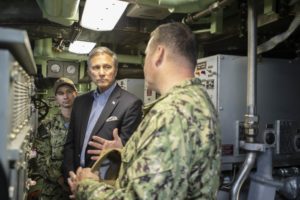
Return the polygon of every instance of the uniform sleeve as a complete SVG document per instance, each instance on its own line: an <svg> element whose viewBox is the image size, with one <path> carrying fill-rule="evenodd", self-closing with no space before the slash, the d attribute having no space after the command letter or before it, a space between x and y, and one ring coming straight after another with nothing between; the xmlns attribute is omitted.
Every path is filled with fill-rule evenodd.
<svg viewBox="0 0 300 200"><path fill-rule="evenodd" d="M119 187L113 187L104 183L88 180L84 180L79 184L78 193L76 197L77 200L88 199L90 200L95 199L111 200L124 199L159 199L163 200L174 199L174 197L171 193L173 185L174 174L172 172L172 163L171 158L177 152L172 152L171 149L163 148L163 145L155 145L160 141L166 139L160 135L158 135L154 141L146 146L147 150L143 151L141 155L137 158L127 170L126 175L128 179L128 183ZM172 145L168 141L168 146ZM162 132L157 134L163 134Z"/></svg>
<svg viewBox="0 0 300 200"><path fill-rule="evenodd" d="M121 199L126 195L127 197L131 195L130 192L126 194L125 189L118 189L118 190L111 186L104 183L103 183L88 179L83 180L79 183L78 188L76 195L76 199L81 200L98 200ZM135 199L132 197L128 198L126 199Z"/></svg>
<svg viewBox="0 0 300 200"><path fill-rule="evenodd" d="M47 178L48 177L48 173L47 172L48 168L49 160L51 156L51 152L50 135L47 130L46 127L46 123L41 123L41 124L38 129L38 137L35 139L34 144L34 148L36 149L37 153L36 163L38 172L43 178Z"/></svg>
<svg viewBox="0 0 300 200"><path fill-rule="evenodd" d="M186 192L187 180L181 172L187 171L187 158L183 156L186 154L185 145L185 141L182 134L177 134L183 132L180 121L181 121L180 117L176 117L173 113L168 113L174 116L171 123L163 116L157 116L158 120L151 122L158 125L154 128L151 126L143 133L150 136L142 140L140 148L139 146L136 153L136 156L126 170L125 175L120 179L126 179L124 184L120 183L120 187L116 188L110 186L103 183L90 180L85 180L80 183L78 188L77 199L108 199L162 199L160 200L176 199L180 195L182 190ZM127 162L126 159L121 158L123 162Z"/></svg>

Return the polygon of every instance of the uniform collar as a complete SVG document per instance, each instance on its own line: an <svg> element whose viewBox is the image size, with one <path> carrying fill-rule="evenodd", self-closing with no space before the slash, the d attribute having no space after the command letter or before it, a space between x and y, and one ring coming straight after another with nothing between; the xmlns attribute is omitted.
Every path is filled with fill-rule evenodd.
<svg viewBox="0 0 300 200"><path fill-rule="evenodd" d="M148 104L144 105L143 110L143 116L144 116L150 111L153 106L159 102L164 99L171 94L175 92L174 91L180 88L184 88L191 85L201 85L201 80L198 78L191 78L193 79L186 80L181 82L180 84L176 85L169 90L165 95L159 97L159 98L152 102Z"/></svg>

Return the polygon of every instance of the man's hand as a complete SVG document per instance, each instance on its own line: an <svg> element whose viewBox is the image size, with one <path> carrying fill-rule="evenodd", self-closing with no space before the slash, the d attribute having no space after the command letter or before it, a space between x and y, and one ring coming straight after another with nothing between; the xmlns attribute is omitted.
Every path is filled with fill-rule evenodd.
<svg viewBox="0 0 300 200"><path fill-rule="evenodd" d="M91 168L83 168L79 167L76 172L77 180L80 181L84 179L91 179L97 181L99 181L100 180L98 174L100 172L96 171L98 172L93 172L92 173Z"/></svg>
<svg viewBox="0 0 300 200"><path fill-rule="evenodd" d="M72 171L69 172L69 176L68 181L69 186L72 193L73 194L69 196L71 200L72 199L75 199L77 187L79 182L84 179L91 179L97 181L99 181L99 177L98 174L92 172L91 169L92 168L83 168L79 167L76 172L76 174Z"/></svg>
<svg viewBox="0 0 300 200"><path fill-rule="evenodd" d="M76 190L77 188L78 180L76 174L72 171L69 172L68 184L70 188L72 194L70 195L69 196L70 199L75 199Z"/></svg>
<svg viewBox="0 0 300 200"><path fill-rule="evenodd" d="M92 141L89 142L89 145L97 149L93 150L88 150L87 153L90 154L95 155L91 157L92 160L96 160L98 159L101 152L101 150L103 150L111 148L122 148L123 146L121 139L118 134L118 130L116 127L113 131L113 140L107 140L98 136L92 136Z"/></svg>

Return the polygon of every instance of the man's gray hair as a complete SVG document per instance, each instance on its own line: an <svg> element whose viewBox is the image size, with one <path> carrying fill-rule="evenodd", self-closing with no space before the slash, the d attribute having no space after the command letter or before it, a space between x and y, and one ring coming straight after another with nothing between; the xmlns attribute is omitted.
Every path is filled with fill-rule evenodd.
<svg viewBox="0 0 300 200"><path fill-rule="evenodd" d="M88 61L88 66L90 66L90 61L93 57L97 55L101 55L106 54L112 57L113 58L113 62L115 67L118 68L118 62L116 53L113 52L113 51L106 47L97 47L95 48L89 53L87 63Z"/></svg>

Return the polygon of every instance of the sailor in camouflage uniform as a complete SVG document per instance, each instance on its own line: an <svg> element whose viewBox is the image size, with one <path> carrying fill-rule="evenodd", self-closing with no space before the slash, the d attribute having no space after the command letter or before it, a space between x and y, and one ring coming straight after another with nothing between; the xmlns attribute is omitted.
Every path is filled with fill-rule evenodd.
<svg viewBox="0 0 300 200"><path fill-rule="evenodd" d="M162 200L185 199L216 199L219 184L220 166L220 137L219 124L216 112L207 94L201 87L201 81L193 76L197 55L195 38L190 30L184 25L180 23L169 23L158 27L152 34L146 50L145 66L144 67L145 79L149 87L160 93L161 97L145 107L143 120L122 151L122 165L114 187L97 180L97 176L92 175L89 168L78 169L76 175L74 174L69 183L78 200L89 199L158 199Z"/></svg>
<svg viewBox="0 0 300 200"><path fill-rule="evenodd" d="M60 109L58 113L55 114L51 117L42 121L38 129L38 136L34 142L34 148L36 149L37 153L36 163L38 168L37 173L41 176L43 180L43 184L40 198L38 199L45 200L59 200L68 199L68 187L65 183L62 175L62 171L63 149L66 139L70 116L74 99L77 95L77 91L75 86L71 79L65 78L60 78L55 82L54 89L56 102L58 103Z"/></svg>

